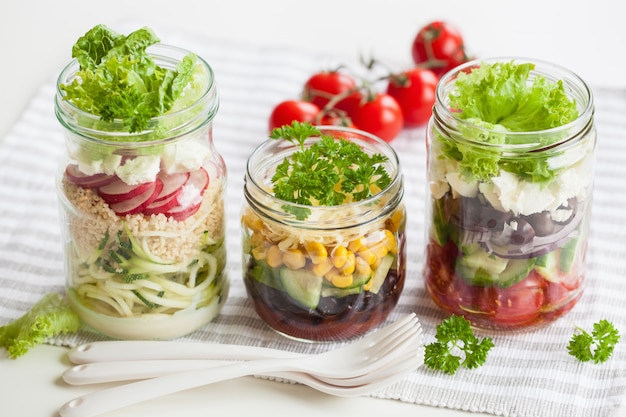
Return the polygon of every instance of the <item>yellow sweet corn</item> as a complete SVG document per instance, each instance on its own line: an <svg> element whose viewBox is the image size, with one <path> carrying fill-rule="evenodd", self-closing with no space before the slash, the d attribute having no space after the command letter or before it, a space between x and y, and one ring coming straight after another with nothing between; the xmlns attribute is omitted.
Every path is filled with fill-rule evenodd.
<svg viewBox="0 0 626 417"><path fill-rule="evenodd" d="M331 255L331 259L333 264L336 268L342 268L345 263L347 259L347 253L348 251L346 247L342 246L338 246L332 251Z"/></svg>
<svg viewBox="0 0 626 417"><path fill-rule="evenodd" d="M268 249L266 257L266 261L269 266L273 268L278 267L282 265L282 261L283 253L277 245L271 245Z"/></svg>
<svg viewBox="0 0 626 417"><path fill-rule="evenodd" d="M362 257L358 256L357 255L355 262L355 272L360 275L365 276L369 276L372 272L372 270L368 262L363 259Z"/></svg>
<svg viewBox="0 0 626 417"><path fill-rule="evenodd" d="M295 270L303 268L306 264L306 258L304 254L300 250L296 249L289 249L283 253L282 260L283 264L290 269Z"/></svg>
<svg viewBox="0 0 626 417"><path fill-rule="evenodd" d="M349 243L347 249L355 253L357 252L363 247L364 243L364 237L360 237L354 240Z"/></svg>
<svg viewBox="0 0 626 417"><path fill-rule="evenodd" d="M327 257L317 264L313 264L311 268L312 272L316 274L318 276L324 276L330 271L334 268L331 259Z"/></svg>
<svg viewBox="0 0 626 417"><path fill-rule="evenodd" d="M356 265L356 261L355 254L351 251L347 251L346 260L346 261L340 269L342 274L348 275L349 274L353 274L355 270Z"/></svg>
<svg viewBox="0 0 626 417"><path fill-rule="evenodd" d="M384 232L385 235L382 241L382 243L388 251L388 252L393 253L397 253L397 242L394 234L389 230L385 229Z"/></svg>
<svg viewBox="0 0 626 417"><path fill-rule="evenodd" d="M341 274L337 274L332 277L331 282L335 287L341 288L345 288L350 286L353 282L353 275L351 274L347 275Z"/></svg>
<svg viewBox="0 0 626 417"><path fill-rule="evenodd" d="M372 265L376 263L377 261L377 257L375 253L369 248L365 246L364 245L357 253L357 255L367 262L368 265Z"/></svg>
<svg viewBox="0 0 626 417"><path fill-rule="evenodd" d="M326 247L319 242L312 241L305 243L304 247L310 259L313 264L318 264L328 257L328 253Z"/></svg>

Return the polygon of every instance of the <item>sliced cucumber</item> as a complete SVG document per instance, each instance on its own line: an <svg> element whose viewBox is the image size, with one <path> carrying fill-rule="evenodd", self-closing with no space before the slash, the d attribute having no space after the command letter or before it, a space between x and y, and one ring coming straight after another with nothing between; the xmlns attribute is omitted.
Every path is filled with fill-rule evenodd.
<svg viewBox="0 0 626 417"><path fill-rule="evenodd" d="M524 279L531 271L535 265L535 259L508 259L500 258L481 249L469 253L459 259L456 264L456 269L460 276L471 285L508 287Z"/></svg>
<svg viewBox="0 0 626 417"><path fill-rule="evenodd" d="M282 286L289 296L304 306L311 309L316 309L318 305L322 290L323 278L310 271L305 269L297 270L292 270L283 266L279 273Z"/></svg>
<svg viewBox="0 0 626 417"><path fill-rule="evenodd" d="M568 273L570 272L575 259L579 250L579 244L582 240L579 238L572 238L565 243L561 249L561 254L559 262L559 267L562 272Z"/></svg>
<svg viewBox="0 0 626 417"><path fill-rule="evenodd" d="M535 270L545 279L552 282L558 282L560 279L559 274L560 250L556 249L541 256L536 259L535 266Z"/></svg>
<svg viewBox="0 0 626 417"><path fill-rule="evenodd" d="M378 293L384 282L393 263L395 259L395 256L391 254L387 254L381 259L379 264L375 271L374 271L370 282L366 288L369 292Z"/></svg>

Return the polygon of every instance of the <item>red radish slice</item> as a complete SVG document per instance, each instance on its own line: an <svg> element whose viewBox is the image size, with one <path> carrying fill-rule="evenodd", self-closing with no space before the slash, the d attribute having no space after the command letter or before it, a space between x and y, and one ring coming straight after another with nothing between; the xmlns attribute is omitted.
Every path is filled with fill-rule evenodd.
<svg viewBox="0 0 626 417"><path fill-rule="evenodd" d="M97 188L111 183L115 181L117 177L113 175L109 175L101 173L90 175L85 174L78 169L77 165L73 164L67 166L65 171L67 179L71 182L84 188Z"/></svg>
<svg viewBox="0 0 626 417"><path fill-rule="evenodd" d="M202 167L199 169L191 172L189 179L183 188L182 192L176 197L178 205L170 209L164 213L166 216L171 217L177 221L182 221L194 214L198 211L202 203L202 197L209 184L209 176L206 170Z"/></svg>
<svg viewBox="0 0 626 417"><path fill-rule="evenodd" d="M160 194L155 201L168 200L182 191L183 187L187 182L190 177L190 173L186 172L182 173L176 173L170 174L160 173L157 178L163 182L163 188Z"/></svg>
<svg viewBox="0 0 626 417"><path fill-rule="evenodd" d="M209 176L207 172L204 168L200 167L199 169L191 172L190 174L189 183L196 187L199 191L199 193L201 196L209 185Z"/></svg>
<svg viewBox="0 0 626 417"><path fill-rule="evenodd" d="M143 214L147 215L151 215L156 214L165 213L170 210L173 209L179 205L178 198L179 193L177 192L167 198L163 199L158 198L148 205L143 209ZM163 194L163 192L160 193Z"/></svg>
<svg viewBox="0 0 626 417"><path fill-rule="evenodd" d="M131 185L127 184L118 178L116 181L98 188L98 193L108 204L112 204L121 202L135 198L137 196L142 194L153 186L155 182L148 182L136 185Z"/></svg>
<svg viewBox="0 0 626 417"><path fill-rule="evenodd" d="M202 204L202 201L199 201L193 204L184 207L182 206L177 206L170 210L164 213L167 217L171 217L177 221L183 221L198 211Z"/></svg>
<svg viewBox="0 0 626 417"><path fill-rule="evenodd" d="M114 204L110 204L110 208L119 215L136 214L141 212L145 208L153 202L155 198L159 195L163 187L163 183L157 179L156 181L149 183L147 189L134 197Z"/></svg>

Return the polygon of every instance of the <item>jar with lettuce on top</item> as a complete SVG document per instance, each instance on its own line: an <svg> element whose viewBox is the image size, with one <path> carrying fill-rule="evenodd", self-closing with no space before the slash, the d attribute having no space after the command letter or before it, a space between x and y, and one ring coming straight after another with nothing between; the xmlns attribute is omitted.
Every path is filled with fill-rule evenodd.
<svg viewBox="0 0 626 417"><path fill-rule="evenodd" d="M447 73L438 84L433 114L427 130L428 162L428 196L426 219L426 246L424 264L425 287L436 304L446 312L464 316L476 326L496 330L532 329L552 322L573 308L583 294L593 185L596 141L592 92L582 79L569 70L550 63L518 58L496 58L469 62Z"/></svg>
<svg viewBox="0 0 626 417"><path fill-rule="evenodd" d="M169 339L189 333L210 322L219 312L227 295L224 200L227 168L213 144L212 124L218 109L218 97L213 70L202 58L187 50L162 44L152 30L145 27L124 36L99 24L79 38L72 50L73 59L58 77L55 104L56 115L65 132L66 155L57 175L57 189L60 203L68 301L85 324L103 334L119 339Z"/></svg>

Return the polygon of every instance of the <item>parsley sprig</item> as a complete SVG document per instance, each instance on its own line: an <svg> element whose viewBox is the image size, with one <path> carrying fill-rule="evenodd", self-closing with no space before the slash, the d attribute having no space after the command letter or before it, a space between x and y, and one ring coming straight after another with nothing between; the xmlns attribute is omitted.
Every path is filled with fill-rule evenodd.
<svg viewBox="0 0 626 417"><path fill-rule="evenodd" d="M578 333L573 334L567 347L569 354L584 362L592 361L597 364L607 361L613 353L614 349L620 338L619 332L612 323L606 320L601 320L593 324L592 334L577 326Z"/></svg>
<svg viewBox="0 0 626 417"><path fill-rule="evenodd" d="M480 339L475 336L469 321L462 317L457 315L452 315L441 322L436 328L435 341L425 347L425 365L430 369L442 371L448 374L454 374L461 365L470 369L479 367L485 363L488 353L494 345L492 339L488 337ZM455 353L462 353L463 358Z"/></svg>
<svg viewBox="0 0 626 417"><path fill-rule="evenodd" d="M388 186L391 182L391 178L382 164L388 160L386 156L377 153L369 155L358 145L344 138L337 139L332 136L323 134L321 130L309 123L295 122L275 129L270 133L270 138L278 140L286 140L299 145L300 149L284 160L278 165L272 179L274 196L282 200L308 206L334 206L363 200L374 195ZM294 214L298 219L303 220L310 214L310 210L306 209L284 206L285 210ZM321 138L307 147L306 140L312 137Z"/></svg>

